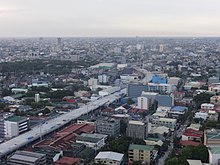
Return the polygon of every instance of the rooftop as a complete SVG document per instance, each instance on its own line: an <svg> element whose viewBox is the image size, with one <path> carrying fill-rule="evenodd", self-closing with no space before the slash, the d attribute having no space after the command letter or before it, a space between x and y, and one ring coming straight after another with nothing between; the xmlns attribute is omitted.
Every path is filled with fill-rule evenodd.
<svg viewBox="0 0 220 165"><path fill-rule="evenodd" d="M54 163L54 165L73 165L75 163L80 162L80 158L75 158L67 157L63 156L63 157Z"/></svg>
<svg viewBox="0 0 220 165"><path fill-rule="evenodd" d="M220 147L210 147L208 148L212 154L220 154Z"/></svg>
<svg viewBox="0 0 220 165"><path fill-rule="evenodd" d="M182 111L186 111L188 108L184 106L175 106L171 108L171 111L178 111L178 112Z"/></svg>
<svg viewBox="0 0 220 165"><path fill-rule="evenodd" d="M143 145L130 144L129 146L129 150L143 150L150 151L154 149L154 147L153 146Z"/></svg>
<svg viewBox="0 0 220 165"><path fill-rule="evenodd" d="M25 117L17 116L13 115L15 116L11 116L7 118L8 121L15 122L19 122L20 121L28 119Z"/></svg>
<svg viewBox="0 0 220 165"><path fill-rule="evenodd" d="M137 121L131 120L130 119L129 124L140 125L145 125L145 123L141 121Z"/></svg>
<svg viewBox="0 0 220 165"><path fill-rule="evenodd" d="M16 159L25 161L30 162L34 162L38 160L40 158L46 155L42 154L36 153L33 152L23 151L17 151L8 159Z"/></svg>
<svg viewBox="0 0 220 165"><path fill-rule="evenodd" d="M115 152L111 152L107 151L105 152L99 152L99 154L94 158L97 159L108 159L117 161L121 162L123 158L124 154L119 153Z"/></svg>

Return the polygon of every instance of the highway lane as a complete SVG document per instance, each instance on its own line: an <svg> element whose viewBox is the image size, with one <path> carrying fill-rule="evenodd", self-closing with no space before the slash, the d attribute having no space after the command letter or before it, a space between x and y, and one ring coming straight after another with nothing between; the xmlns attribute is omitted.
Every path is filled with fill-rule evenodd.
<svg viewBox="0 0 220 165"><path fill-rule="evenodd" d="M33 128L29 131L16 137L5 142L0 144L0 157L4 156L12 152L37 139L42 135L42 136L54 131L73 120L89 112L94 110L107 103L111 103L118 99L120 94L125 94L127 89L123 89L119 91L101 98L100 99L93 102L91 102L77 109L75 109L67 113L47 121L40 126L37 126Z"/></svg>

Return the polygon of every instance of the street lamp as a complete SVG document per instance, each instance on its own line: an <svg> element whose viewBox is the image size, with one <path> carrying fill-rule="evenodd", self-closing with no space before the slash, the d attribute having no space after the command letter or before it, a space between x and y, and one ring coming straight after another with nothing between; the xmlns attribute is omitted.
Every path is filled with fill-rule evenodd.
<svg viewBox="0 0 220 165"><path fill-rule="evenodd" d="M43 116L43 113L39 113L38 115L40 120L40 124L39 128L40 130L39 129L40 133L40 141L42 141L42 133L41 129L42 125L42 122L40 117Z"/></svg>

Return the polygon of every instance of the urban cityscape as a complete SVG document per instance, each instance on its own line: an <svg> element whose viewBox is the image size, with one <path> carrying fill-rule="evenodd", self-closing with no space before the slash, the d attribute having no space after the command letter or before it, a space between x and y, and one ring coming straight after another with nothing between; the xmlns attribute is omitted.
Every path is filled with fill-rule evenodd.
<svg viewBox="0 0 220 165"><path fill-rule="evenodd" d="M31 10L16 8L21 6L15 2L14 8L4 8L5 5L13 4L13 0L2 2L3 6L0 10L0 21L4 24L2 30L0 28L0 165L7 165L220 165L220 38L213 28L210 33L205 31L200 23L201 29L192 33L186 29L186 33L172 33L174 26L170 24L170 31L165 29L163 34L156 28L155 33L148 33L152 30L146 28L147 33L143 33L136 32L134 36L132 31L114 35L121 31L106 30L104 25L98 28L88 20L93 16L101 21L107 18L111 22L121 5L125 7L124 12L129 14L131 8L139 12L132 4L143 10L148 7L142 6L145 2L132 2L128 0L127 4L120 0L119 6L115 8L115 13L111 11L113 16L105 17L109 10L101 0L94 0L98 7L94 7L91 1L87 3L94 9L102 6L107 10L101 17L99 11L90 14L87 21L84 17L76 17L80 25L87 26L94 31L85 32L83 27L78 35L66 35L63 30L58 29L61 25L50 29L54 34L43 32L42 28L50 27L51 22L42 27L33 27L34 31L42 34L35 33L31 30L25 29L26 24L14 22L10 14L15 13L14 17L19 20L26 13L40 13L40 11L33 11L42 5L20 0L24 7L28 6ZM53 7L48 8L50 0L46 0L42 13L34 19L33 24L45 13L45 18L52 18L44 12L47 7L53 16L61 3L55 0ZM216 5L212 1L212 6L206 6L207 0L201 0L200 7L194 11L199 13L201 8L207 8L209 13L212 8L217 11ZM78 5L79 9L75 12L85 10L82 2L71 2L67 0L66 10L72 9L71 5ZM68 16L64 8L62 17L58 15L54 15L60 21ZM166 9L172 11L158 16L173 14L172 5ZM160 2L146 2L154 7ZM188 14L175 11L177 15L181 14L181 18ZM107 2L110 8L116 2ZM169 4L177 3L172 0L168 0ZM26 23L30 23L28 17L25 17ZM157 9L165 5L161 3ZM142 13L146 18L148 13ZM75 30L78 34L78 24ZM138 26L132 26L133 31ZM145 23L138 25L145 27ZM190 6L189 13L192 12ZM68 25L72 26L71 21Z"/></svg>

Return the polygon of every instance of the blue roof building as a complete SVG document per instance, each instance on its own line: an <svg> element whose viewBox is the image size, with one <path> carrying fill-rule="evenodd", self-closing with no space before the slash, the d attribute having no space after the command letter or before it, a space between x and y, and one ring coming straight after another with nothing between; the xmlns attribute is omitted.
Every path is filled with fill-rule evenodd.
<svg viewBox="0 0 220 165"><path fill-rule="evenodd" d="M170 117L177 118L181 115L184 115L188 110L188 108L184 106L176 106L172 107L168 115Z"/></svg>
<svg viewBox="0 0 220 165"><path fill-rule="evenodd" d="M153 83L166 84L167 84L167 79L158 75L154 75L152 78L151 82Z"/></svg>

